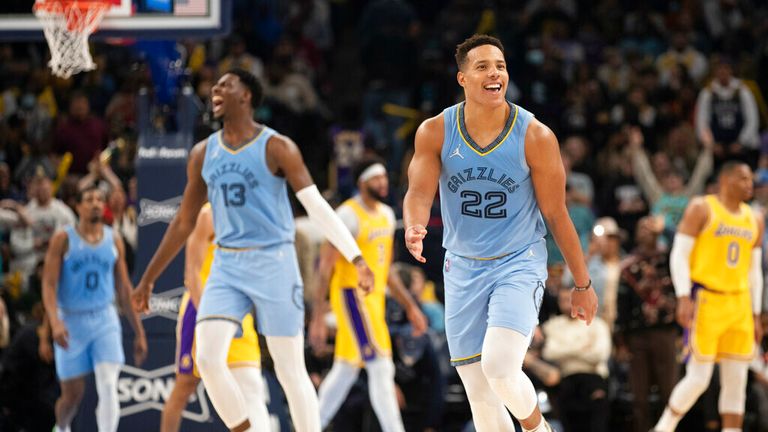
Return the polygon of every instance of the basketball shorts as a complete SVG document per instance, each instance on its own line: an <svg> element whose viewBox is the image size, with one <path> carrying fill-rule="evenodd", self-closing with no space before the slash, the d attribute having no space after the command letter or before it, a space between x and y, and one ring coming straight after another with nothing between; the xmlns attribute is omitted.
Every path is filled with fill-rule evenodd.
<svg viewBox="0 0 768 432"><path fill-rule="evenodd" d="M543 297L547 271L547 251L543 239L520 251L496 259L484 260L463 257L447 252L444 263L446 333L452 366L459 366L479 361L487 327L501 327L510 329L529 337L538 323L538 315Z"/></svg>
<svg viewBox="0 0 768 432"><path fill-rule="evenodd" d="M755 356L754 325L750 291L746 291L738 293L726 293L710 290L695 284L693 292L693 297L695 304L694 318L689 332L687 336L688 347L697 360L704 361L715 361L723 358L749 361Z"/></svg>
<svg viewBox="0 0 768 432"><path fill-rule="evenodd" d="M60 381L64 381L82 376L93 372L95 365L101 363L124 364L125 360L122 344L122 333L120 321L116 309L112 304L107 307L88 311L67 311L59 310L59 315L67 329L69 335L68 348L65 349L54 342L54 351L56 371Z"/></svg>
<svg viewBox="0 0 768 432"><path fill-rule="evenodd" d="M255 306L258 332L266 336L297 336L303 327L304 318L303 285L299 270L295 248L291 242L270 247L240 250L216 249L212 266L199 307L197 318L198 322L211 319L224 319L240 324L247 313Z"/></svg>
<svg viewBox="0 0 768 432"><path fill-rule="evenodd" d="M385 298L384 293L373 293L367 296L355 288L342 288L331 293L331 308L337 320L337 329L335 343L335 358L356 365L362 365L363 362L372 360L379 356L391 357L391 343L385 315Z"/></svg>
<svg viewBox="0 0 768 432"><path fill-rule="evenodd" d="M176 370L178 374L199 376L194 359L195 350L194 339L194 328L196 324L197 310L192 302L188 292L184 293L180 306L176 332ZM241 367L260 367L261 355L252 315L248 313L241 323L242 331L242 336L233 339L228 354L227 363L230 368Z"/></svg>

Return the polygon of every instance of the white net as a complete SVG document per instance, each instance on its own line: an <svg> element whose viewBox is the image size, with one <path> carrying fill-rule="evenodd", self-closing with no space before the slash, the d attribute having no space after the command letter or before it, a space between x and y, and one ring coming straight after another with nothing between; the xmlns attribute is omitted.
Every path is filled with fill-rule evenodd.
<svg viewBox="0 0 768 432"><path fill-rule="evenodd" d="M34 10L36 16L42 22L45 36L51 53L51 58L49 65L53 74L62 78L68 78L78 73L95 69L95 65L90 54L88 44L88 37L94 32L110 5L104 2L92 1L75 1L50 0L36 3Z"/></svg>

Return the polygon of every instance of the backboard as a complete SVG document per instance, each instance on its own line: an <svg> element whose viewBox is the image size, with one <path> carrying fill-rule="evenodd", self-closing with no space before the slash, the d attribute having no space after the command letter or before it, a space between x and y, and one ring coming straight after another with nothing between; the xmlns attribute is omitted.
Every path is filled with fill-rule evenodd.
<svg viewBox="0 0 768 432"><path fill-rule="evenodd" d="M204 38L228 34L231 26L232 0L111 0L114 4L91 39L115 37L149 39ZM35 0L0 0L0 40L43 40L42 25L32 12Z"/></svg>

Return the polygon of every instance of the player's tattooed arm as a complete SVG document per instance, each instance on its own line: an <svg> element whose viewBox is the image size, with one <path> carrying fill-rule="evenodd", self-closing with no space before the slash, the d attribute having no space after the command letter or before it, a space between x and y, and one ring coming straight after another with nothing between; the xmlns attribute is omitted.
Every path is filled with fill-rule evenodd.
<svg viewBox="0 0 768 432"><path fill-rule="evenodd" d="M535 119L529 124L525 138L525 157L528 164L537 202L543 216L573 276L575 286L584 288L575 290L572 294L572 316L584 320L589 324L597 313L597 297L591 286L591 282L578 235L568 213L565 196L566 175L561 158L558 141L553 132L542 123Z"/></svg>

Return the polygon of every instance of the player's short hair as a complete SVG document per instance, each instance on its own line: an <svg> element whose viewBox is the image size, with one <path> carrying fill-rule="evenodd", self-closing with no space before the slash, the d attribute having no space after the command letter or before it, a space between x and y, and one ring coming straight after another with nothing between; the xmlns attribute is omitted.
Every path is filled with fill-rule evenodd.
<svg viewBox="0 0 768 432"><path fill-rule="evenodd" d="M734 170L742 166L750 166L746 162L739 160L729 160L724 163L721 167L718 173L718 179L725 175L731 174Z"/></svg>
<svg viewBox="0 0 768 432"><path fill-rule="evenodd" d="M86 194L92 191L97 191L101 193L103 198L106 199L105 192L95 183L93 183L80 189L79 189L76 195L76 203L81 204Z"/></svg>
<svg viewBox="0 0 768 432"><path fill-rule="evenodd" d="M263 96L263 88L261 83L257 77L251 73L241 68L234 68L227 71L226 74L236 75L240 80L242 84L248 88L251 93L251 105L254 110L258 108L262 102Z"/></svg>
<svg viewBox="0 0 768 432"><path fill-rule="evenodd" d="M475 34L456 46L455 58L458 68L461 70L466 63L468 52L476 47L484 45L493 45L500 49L503 54L504 52L504 47L500 40L492 36L487 35Z"/></svg>
<svg viewBox="0 0 768 432"><path fill-rule="evenodd" d="M354 166L353 170L353 174L355 182L357 182L363 172L371 166L377 164L377 163L386 166L385 161L381 158L377 156L366 156Z"/></svg>

